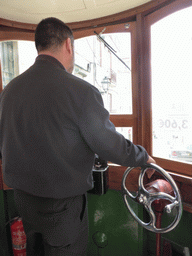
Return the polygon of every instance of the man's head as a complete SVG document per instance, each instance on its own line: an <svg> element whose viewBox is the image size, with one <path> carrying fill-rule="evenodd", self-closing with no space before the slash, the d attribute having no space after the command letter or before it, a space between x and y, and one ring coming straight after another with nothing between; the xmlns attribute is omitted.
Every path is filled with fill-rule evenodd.
<svg viewBox="0 0 192 256"><path fill-rule="evenodd" d="M62 62L67 70L67 71L72 72L73 67L74 63L74 39L73 34L71 30L65 23L60 20L56 18L51 17L49 18L43 19L37 26L35 33L35 43L38 54L48 54L54 56ZM67 63L63 63L62 59L66 62L67 59ZM62 56L62 53L65 53L65 56ZM62 51L65 50L65 52Z"/></svg>

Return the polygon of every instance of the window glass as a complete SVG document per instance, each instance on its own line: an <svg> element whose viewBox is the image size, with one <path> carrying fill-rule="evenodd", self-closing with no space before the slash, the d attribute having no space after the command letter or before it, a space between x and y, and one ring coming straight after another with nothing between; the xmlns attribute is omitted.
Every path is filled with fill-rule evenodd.
<svg viewBox="0 0 192 256"><path fill-rule="evenodd" d="M98 88L102 95L105 106L111 114L132 114L132 96L131 73L131 36L129 32L127 33L118 33L101 35L105 43L106 44L96 36L92 36L76 40L75 41L75 65L73 74L83 79L84 79ZM37 55L34 42L26 41L5 41L0 43L0 53L2 68L2 72L3 88L15 77L22 73L33 64Z"/></svg>
<svg viewBox="0 0 192 256"><path fill-rule="evenodd" d="M151 26L151 34L152 80L152 102L153 124L153 156L185 162L192 163L192 7L182 10L170 15Z"/></svg>
<svg viewBox="0 0 192 256"><path fill-rule="evenodd" d="M116 127L116 131L123 135L125 138L133 142L133 132L132 134L133 130L132 127Z"/></svg>
<svg viewBox="0 0 192 256"><path fill-rule="evenodd" d="M3 41L5 42L0 42L0 54L2 69L2 71L3 89L12 79L20 74L30 67L34 62L37 55L37 52L35 48L35 43L30 41Z"/></svg>
<svg viewBox="0 0 192 256"><path fill-rule="evenodd" d="M128 33L124 33L102 34L100 39L96 36L92 36L75 40L75 62L74 75L78 76L84 79L93 85L98 88L102 95L105 107L112 114L132 114L132 96L131 71L131 35L128 31Z"/></svg>

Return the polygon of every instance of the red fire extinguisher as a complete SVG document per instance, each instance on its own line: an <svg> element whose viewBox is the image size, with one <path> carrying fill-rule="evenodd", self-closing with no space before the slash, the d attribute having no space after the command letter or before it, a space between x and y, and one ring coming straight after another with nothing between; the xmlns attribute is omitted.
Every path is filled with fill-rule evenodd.
<svg viewBox="0 0 192 256"><path fill-rule="evenodd" d="M12 247L14 256L26 256L26 235L24 231L23 225L21 217L17 217L15 218L14 218L10 225L12 241Z"/></svg>

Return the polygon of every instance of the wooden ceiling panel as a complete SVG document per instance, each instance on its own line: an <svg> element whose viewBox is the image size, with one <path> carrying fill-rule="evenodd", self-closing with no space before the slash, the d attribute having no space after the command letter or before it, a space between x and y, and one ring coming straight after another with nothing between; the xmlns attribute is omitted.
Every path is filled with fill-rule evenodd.
<svg viewBox="0 0 192 256"><path fill-rule="evenodd" d="M146 3L151 0L40 0L42 1L36 0L0 0L0 18L20 22L27 23L36 24L42 19L48 17L55 17L60 19L67 23L76 22L95 19L118 13L141 5Z"/></svg>

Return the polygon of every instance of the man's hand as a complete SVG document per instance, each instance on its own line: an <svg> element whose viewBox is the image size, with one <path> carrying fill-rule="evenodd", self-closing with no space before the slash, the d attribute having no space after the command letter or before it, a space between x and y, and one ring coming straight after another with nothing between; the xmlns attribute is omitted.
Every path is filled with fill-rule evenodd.
<svg viewBox="0 0 192 256"><path fill-rule="evenodd" d="M148 169L146 173L148 178L150 179L153 174L154 174L155 170L153 169ZM149 156L147 163L150 164L150 163L154 163L155 165L156 162L153 158Z"/></svg>
<svg viewBox="0 0 192 256"><path fill-rule="evenodd" d="M150 164L150 163L154 163L155 165L156 162L153 158L149 156L147 163Z"/></svg>

